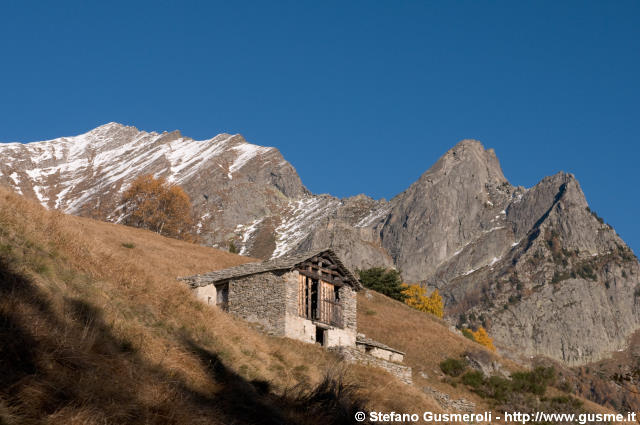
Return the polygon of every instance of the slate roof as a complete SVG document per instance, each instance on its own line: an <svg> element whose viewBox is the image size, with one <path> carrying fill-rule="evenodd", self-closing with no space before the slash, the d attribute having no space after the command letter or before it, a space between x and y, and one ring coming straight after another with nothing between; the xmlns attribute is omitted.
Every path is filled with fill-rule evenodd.
<svg viewBox="0 0 640 425"><path fill-rule="evenodd" d="M400 354L405 355L405 353L393 348L379 342L366 337L359 333L356 338L356 344L365 345L382 349Z"/></svg>
<svg viewBox="0 0 640 425"><path fill-rule="evenodd" d="M191 276L178 278L178 280L184 281L189 285L194 288L229 280L267 272L276 271L292 270L298 265L311 258L320 254L327 255L334 263L338 265L339 271L345 276L345 281L357 290L362 289L362 286L355 274L345 266L332 249L323 249L317 251L294 255L268 260L262 262L248 263L224 269Z"/></svg>

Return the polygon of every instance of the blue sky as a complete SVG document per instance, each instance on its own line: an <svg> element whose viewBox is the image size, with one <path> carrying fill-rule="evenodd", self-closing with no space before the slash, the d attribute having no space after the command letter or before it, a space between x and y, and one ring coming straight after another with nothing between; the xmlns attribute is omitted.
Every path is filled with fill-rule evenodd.
<svg viewBox="0 0 640 425"><path fill-rule="evenodd" d="M529 187L545 176L562 170L576 174L593 209L606 219L637 252L640 240L636 217L640 204L637 169L640 127L640 2L542 1L435 1L111 2L0 2L0 140L25 142L81 133L112 120L150 131L179 129L186 135L203 140L221 132L241 133L252 143L278 147L313 192L347 196L363 193L388 199L406 188L459 140L472 137L495 149L507 178L514 184Z"/></svg>

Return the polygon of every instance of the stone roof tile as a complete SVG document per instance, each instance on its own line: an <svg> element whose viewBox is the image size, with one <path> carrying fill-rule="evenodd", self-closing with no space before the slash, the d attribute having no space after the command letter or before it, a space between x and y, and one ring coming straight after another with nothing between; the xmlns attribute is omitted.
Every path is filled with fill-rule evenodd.
<svg viewBox="0 0 640 425"><path fill-rule="evenodd" d="M377 341L368 338L361 334L358 334L356 340L356 344L365 345L378 348L397 353L405 355L405 353L396 349L390 347Z"/></svg>

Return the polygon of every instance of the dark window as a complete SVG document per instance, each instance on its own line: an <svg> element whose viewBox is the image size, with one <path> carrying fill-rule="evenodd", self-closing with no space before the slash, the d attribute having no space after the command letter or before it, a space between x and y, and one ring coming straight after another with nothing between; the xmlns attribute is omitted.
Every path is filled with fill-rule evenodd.
<svg viewBox="0 0 640 425"><path fill-rule="evenodd" d="M217 305L224 310L228 310L228 299L229 287L228 282L224 284L218 285L216 287L216 305Z"/></svg>
<svg viewBox="0 0 640 425"><path fill-rule="evenodd" d="M318 280L313 279L311 285L311 316L312 320L319 319L318 308L319 285Z"/></svg>
<svg viewBox="0 0 640 425"><path fill-rule="evenodd" d="M320 343L319 344L324 346L325 344L324 338L325 334L325 330L319 327L316 327L316 343Z"/></svg>

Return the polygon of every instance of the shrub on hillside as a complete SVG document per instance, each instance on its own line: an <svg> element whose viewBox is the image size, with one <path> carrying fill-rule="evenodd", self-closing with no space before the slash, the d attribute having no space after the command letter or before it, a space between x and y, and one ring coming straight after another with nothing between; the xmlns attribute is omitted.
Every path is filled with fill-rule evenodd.
<svg viewBox="0 0 640 425"><path fill-rule="evenodd" d="M555 381L555 371L553 367L546 367L538 366L533 371L519 372L512 373L512 385L514 391L532 393L538 395L542 395L546 392L546 387Z"/></svg>
<svg viewBox="0 0 640 425"><path fill-rule="evenodd" d="M462 383L476 389L480 387L484 382L484 376L482 372L475 370L469 371L462 376Z"/></svg>
<svg viewBox="0 0 640 425"><path fill-rule="evenodd" d="M461 331L463 336L472 341L476 342L475 338L472 331L471 330L467 328L463 328Z"/></svg>
<svg viewBox="0 0 640 425"><path fill-rule="evenodd" d="M403 293L401 274L397 270L380 267L374 267L366 270L357 270L361 283L365 287L381 293L389 297L403 302L407 296Z"/></svg>
<svg viewBox="0 0 640 425"><path fill-rule="evenodd" d="M480 371L470 371L464 374L461 379L462 383L472 388L474 392L485 398L492 399L501 402L505 402L510 399L514 399L516 394L530 394L541 396L545 394L547 387L555 381L555 371L553 367L542 367L540 366L531 371L515 372L512 374L510 379L499 376L492 376L486 379Z"/></svg>
<svg viewBox="0 0 640 425"><path fill-rule="evenodd" d="M485 381L484 392L480 393L483 397L487 397L495 400L501 402L506 402L510 396L516 393L514 392L511 383L509 379L499 376L495 375L491 376Z"/></svg>
<svg viewBox="0 0 640 425"><path fill-rule="evenodd" d="M442 372L449 376L456 377L460 376L465 370L467 366L466 360L452 358L448 358L443 361L439 365Z"/></svg>

